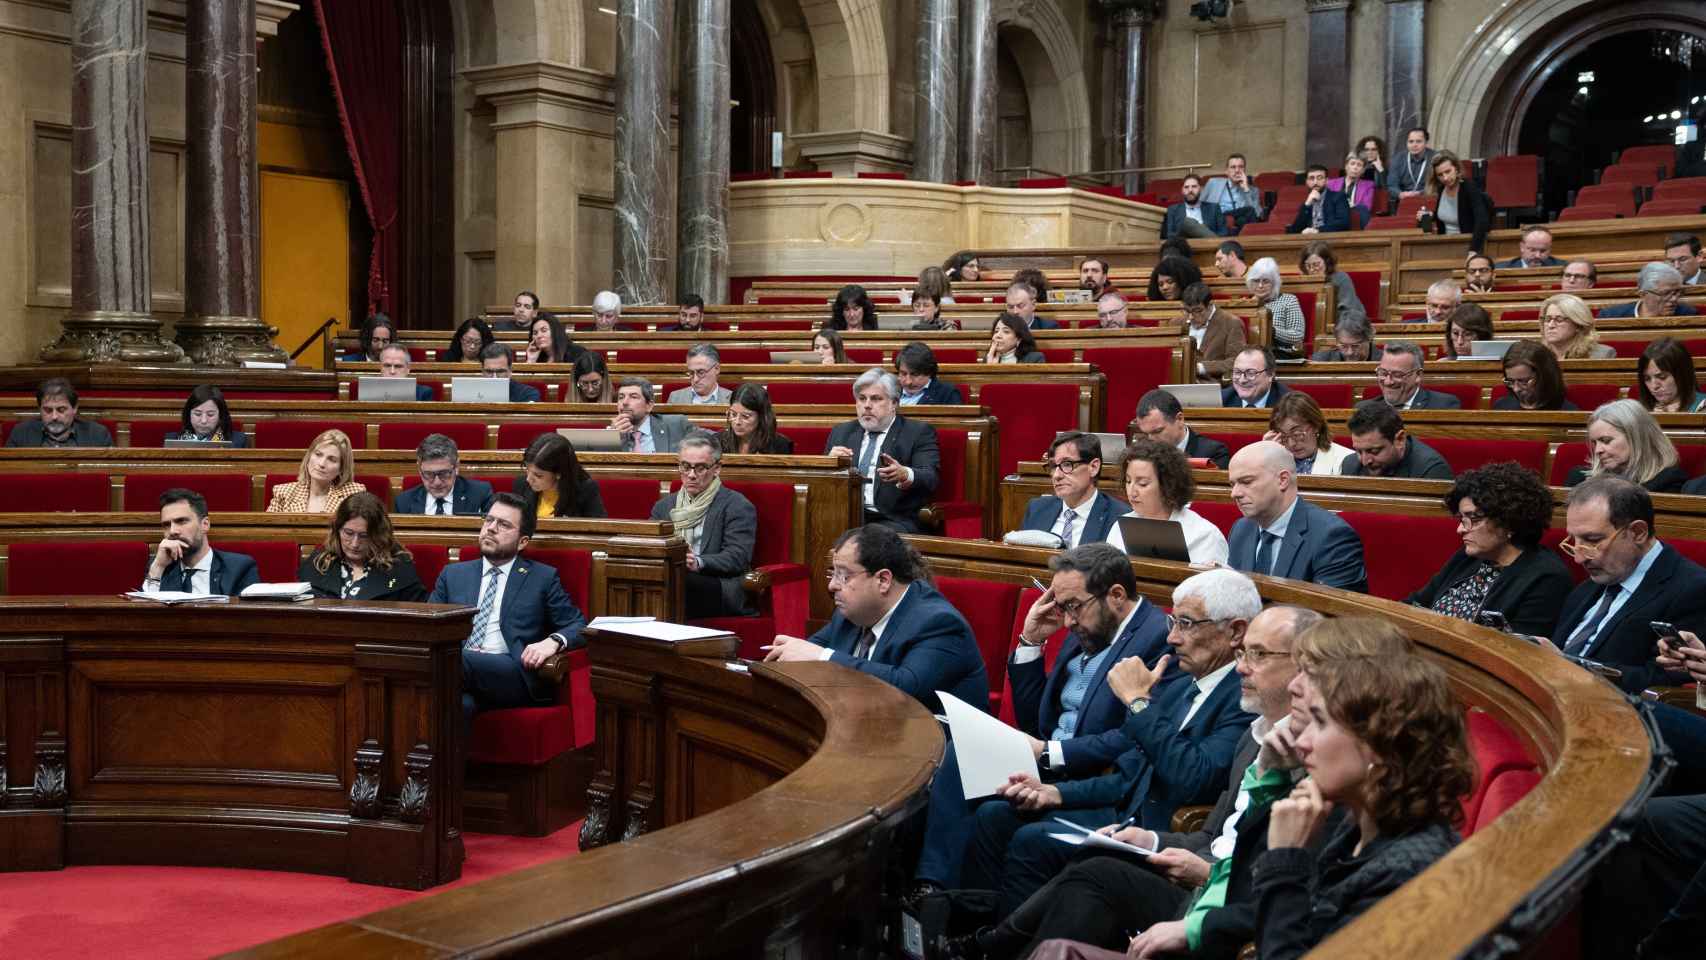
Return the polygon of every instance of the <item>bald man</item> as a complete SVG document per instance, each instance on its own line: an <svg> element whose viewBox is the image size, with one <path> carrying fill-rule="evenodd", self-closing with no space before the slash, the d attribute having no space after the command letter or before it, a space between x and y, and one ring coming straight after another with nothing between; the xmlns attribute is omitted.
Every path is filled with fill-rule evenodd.
<svg viewBox="0 0 1706 960"><path fill-rule="evenodd" d="M1308 503L1299 496L1293 456L1284 446L1270 440L1244 446L1232 457L1228 469L1232 498L1244 516L1234 524L1229 539L1229 565L1240 571L1289 578L1359 592L1367 592L1368 583L1362 542L1356 532L1335 514Z"/></svg>

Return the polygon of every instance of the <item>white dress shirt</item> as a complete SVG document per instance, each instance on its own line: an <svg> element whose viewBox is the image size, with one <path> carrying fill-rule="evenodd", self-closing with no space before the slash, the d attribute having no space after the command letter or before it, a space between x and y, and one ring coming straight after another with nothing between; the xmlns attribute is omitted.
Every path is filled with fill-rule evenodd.
<svg viewBox="0 0 1706 960"><path fill-rule="evenodd" d="M871 628L874 639L865 659L874 660L887 626L894 613L904 600L910 589L909 583L894 604ZM825 660L831 659L834 651L826 647L820 655L820 659Z"/></svg>
<svg viewBox="0 0 1706 960"><path fill-rule="evenodd" d="M198 565L191 567L180 561L182 568L190 571L190 579L187 592L199 594L211 594L211 568L214 556L212 548L207 548ZM150 594L161 592L162 587L160 582L144 582L143 592Z"/></svg>
<svg viewBox="0 0 1706 960"><path fill-rule="evenodd" d="M1092 490L1091 495L1076 507L1068 508L1062 501L1062 511L1050 531L1061 538L1065 549L1075 547L1080 543L1089 518L1100 494L1099 490ZM1069 536L1063 534L1069 508L1075 515L1072 528Z"/></svg>
<svg viewBox="0 0 1706 960"><path fill-rule="evenodd" d="M1180 725L1180 729L1184 728L1190 721L1201 706L1217 687L1235 667L1235 661L1230 661L1196 682L1198 691L1184 717Z"/></svg>

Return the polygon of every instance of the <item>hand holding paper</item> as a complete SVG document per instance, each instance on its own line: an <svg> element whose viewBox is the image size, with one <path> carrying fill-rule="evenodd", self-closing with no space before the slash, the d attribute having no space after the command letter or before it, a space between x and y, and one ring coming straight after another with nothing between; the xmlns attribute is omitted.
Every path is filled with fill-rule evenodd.
<svg viewBox="0 0 1706 960"><path fill-rule="evenodd" d="M969 799L996 794L1008 785L1010 775L1022 774L1040 782L1036 760L1027 735L947 692L938 690L937 694L947 716L965 796Z"/></svg>

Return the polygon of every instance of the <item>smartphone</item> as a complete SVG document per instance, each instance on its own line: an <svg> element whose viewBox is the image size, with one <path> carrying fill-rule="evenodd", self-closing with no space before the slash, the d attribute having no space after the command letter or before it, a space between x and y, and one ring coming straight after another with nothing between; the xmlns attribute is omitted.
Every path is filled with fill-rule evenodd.
<svg viewBox="0 0 1706 960"><path fill-rule="evenodd" d="M1669 642L1675 642L1680 640L1680 631L1673 624L1663 621L1650 621L1649 625L1659 636Z"/></svg>
<svg viewBox="0 0 1706 960"><path fill-rule="evenodd" d="M1483 610L1476 615L1475 620L1477 624L1504 632L1510 632L1510 627L1507 619L1499 610Z"/></svg>

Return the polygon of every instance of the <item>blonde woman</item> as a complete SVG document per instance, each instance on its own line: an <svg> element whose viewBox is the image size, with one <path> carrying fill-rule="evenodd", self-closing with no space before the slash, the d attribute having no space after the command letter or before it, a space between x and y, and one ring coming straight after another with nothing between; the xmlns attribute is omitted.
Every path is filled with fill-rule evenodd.
<svg viewBox="0 0 1706 960"><path fill-rule="evenodd" d="M1679 465L1676 448L1647 410L1636 399L1621 399L1601 405L1593 413L1587 425L1589 454L1588 463L1572 469L1565 484L1573 487L1590 477L1614 475L1639 484L1652 493L1679 493L1688 476Z"/></svg>
<svg viewBox="0 0 1706 960"><path fill-rule="evenodd" d="M1545 300L1541 309L1540 330L1542 343L1560 360L1577 359L1607 359L1615 356L1615 349L1598 342L1593 314L1584 300L1572 294L1565 293L1554 295Z"/></svg>
<svg viewBox="0 0 1706 960"><path fill-rule="evenodd" d="M333 513L344 499L366 489L353 479L354 461L350 439L341 431L333 429L321 432L307 448L300 463L297 480L275 486L267 513Z"/></svg>

